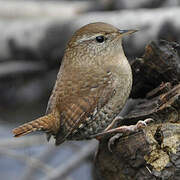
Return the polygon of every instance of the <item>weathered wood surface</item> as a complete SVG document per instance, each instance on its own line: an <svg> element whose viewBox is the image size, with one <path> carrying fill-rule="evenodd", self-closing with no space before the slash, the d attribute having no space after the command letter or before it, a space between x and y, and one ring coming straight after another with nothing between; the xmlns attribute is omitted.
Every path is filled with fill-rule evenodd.
<svg viewBox="0 0 180 180"><path fill-rule="evenodd" d="M111 180L155 180L159 179L168 180L178 180L180 177L180 59L177 52L179 46L174 43L169 43L163 40L159 45L153 42L148 45L142 58L138 58L132 63L132 67L134 76L134 83L131 97L136 98L135 104L131 107L129 112L125 116L123 122L118 122L117 126L122 125L129 125L134 124L139 120L143 120L150 117L154 119L153 123L149 124L146 128L139 132L130 134L123 135L115 141L115 143L111 146L112 152L109 151L107 147L108 137L101 140L95 161L96 169L96 179Z"/></svg>

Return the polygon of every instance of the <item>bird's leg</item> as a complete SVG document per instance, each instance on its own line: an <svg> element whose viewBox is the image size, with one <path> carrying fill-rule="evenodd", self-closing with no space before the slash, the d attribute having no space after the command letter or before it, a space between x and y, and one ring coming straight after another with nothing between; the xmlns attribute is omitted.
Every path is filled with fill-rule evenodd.
<svg viewBox="0 0 180 180"><path fill-rule="evenodd" d="M105 132L113 128L113 127L117 121L122 120L123 120L123 117L121 116L116 116L113 120L104 131Z"/></svg>
<svg viewBox="0 0 180 180"><path fill-rule="evenodd" d="M110 129L114 124L111 125L111 124L101 133L96 134L95 138L97 138L99 140L102 136L113 133L119 133L111 138L110 139L108 143L108 148L111 152L111 145L114 144L115 140L119 138L121 135L122 137L122 133L128 133L135 132L146 127L148 123L153 122L151 121L155 121L151 118L148 118L143 121L142 120L138 121L135 125L131 125L127 126L126 125L122 126L112 129ZM115 118L112 123L115 123L118 119Z"/></svg>
<svg viewBox="0 0 180 180"><path fill-rule="evenodd" d="M117 133L117 134L111 137L108 142L108 149L111 153L112 151L111 146L114 145L115 141L120 138L123 134L121 133Z"/></svg>
<svg viewBox="0 0 180 180"><path fill-rule="evenodd" d="M109 151L111 151L112 153L111 146L112 145L113 145L115 141L121 137L122 135L122 133L130 132L134 132L144 128L148 125L147 124L155 120L151 119L153 118L148 118L143 121L142 120L138 121L135 125L123 126L121 126L117 128L107 131L105 132L107 133L111 133L118 132L115 136L111 137L108 142L108 147Z"/></svg>
<svg viewBox="0 0 180 180"><path fill-rule="evenodd" d="M143 121L142 120L138 121L135 125L131 125L125 126L127 125L122 126L112 129L107 130L102 132L102 133L97 134L97 135L101 135L100 136L109 134L117 132L118 133L127 133L134 132L141 129L145 128L147 125L149 123L155 120L151 119L153 118L148 118Z"/></svg>
<svg viewBox="0 0 180 180"><path fill-rule="evenodd" d="M123 120L123 117L121 116L116 116L113 120L108 126L102 133L106 132L111 129L112 129L115 124L118 120ZM98 134L94 136L97 140L100 140L102 137L101 133Z"/></svg>

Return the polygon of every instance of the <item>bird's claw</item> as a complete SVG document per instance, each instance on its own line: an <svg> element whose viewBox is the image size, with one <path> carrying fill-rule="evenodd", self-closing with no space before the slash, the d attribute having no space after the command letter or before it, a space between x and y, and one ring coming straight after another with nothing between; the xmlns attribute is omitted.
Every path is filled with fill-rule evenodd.
<svg viewBox="0 0 180 180"><path fill-rule="evenodd" d="M148 119L143 120L145 121L139 120L136 125L132 125L132 131L136 131L144 128L148 126L146 125L149 124L149 123L155 121L151 118L146 118Z"/></svg>
<svg viewBox="0 0 180 180"><path fill-rule="evenodd" d="M120 138L119 137L123 136L122 135L122 133L133 132L137 131L146 127L148 123L155 121L151 118L148 118L143 121L142 120L138 121L135 125L123 126L121 126L117 128L110 130L109 131L109 133L113 133L115 132L119 133L109 139L108 145L108 149L111 153L112 152L111 145L113 145L116 140ZM106 132L107 134L108 132L108 131Z"/></svg>
<svg viewBox="0 0 180 180"><path fill-rule="evenodd" d="M108 142L108 149L111 153L112 151L111 146L114 145L115 141L121 137L122 135L122 133L117 133L117 134L110 138Z"/></svg>

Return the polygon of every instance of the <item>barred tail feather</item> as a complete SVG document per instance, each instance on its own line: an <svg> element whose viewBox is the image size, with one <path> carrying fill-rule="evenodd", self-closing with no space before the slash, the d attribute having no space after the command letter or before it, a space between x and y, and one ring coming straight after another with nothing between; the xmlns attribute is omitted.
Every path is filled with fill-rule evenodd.
<svg viewBox="0 0 180 180"><path fill-rule="evenodd" d="M37 131L54 132L56 131L59 126L59 123L55 122L57 121L55 118L54 114L50 114L46 115L30 122L28 123L26 123L14 129L13 130L14 137L18 137L23 136L32 132Z"/></svg>

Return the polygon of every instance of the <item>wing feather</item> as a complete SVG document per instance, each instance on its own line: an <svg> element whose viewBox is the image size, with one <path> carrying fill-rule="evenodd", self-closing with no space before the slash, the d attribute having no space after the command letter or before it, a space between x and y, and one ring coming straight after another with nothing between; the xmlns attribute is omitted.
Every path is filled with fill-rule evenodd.
<svg viewBox="0 0 180 180"><path fill-rule="evenodd" d="M113 92L113 79L111 73L102 71L103 70L96 71L91 69L88 72L72 69L67 72L63 72L63 77L60 73L52 94L48 103L47 112L49 114L54 107L58 108L60 112L61 118L61 126L65 129L62 135L60 131L60 136L65 138L71 134L80 124L94 113L95 109L100 109L106 104Z"/></svg>

